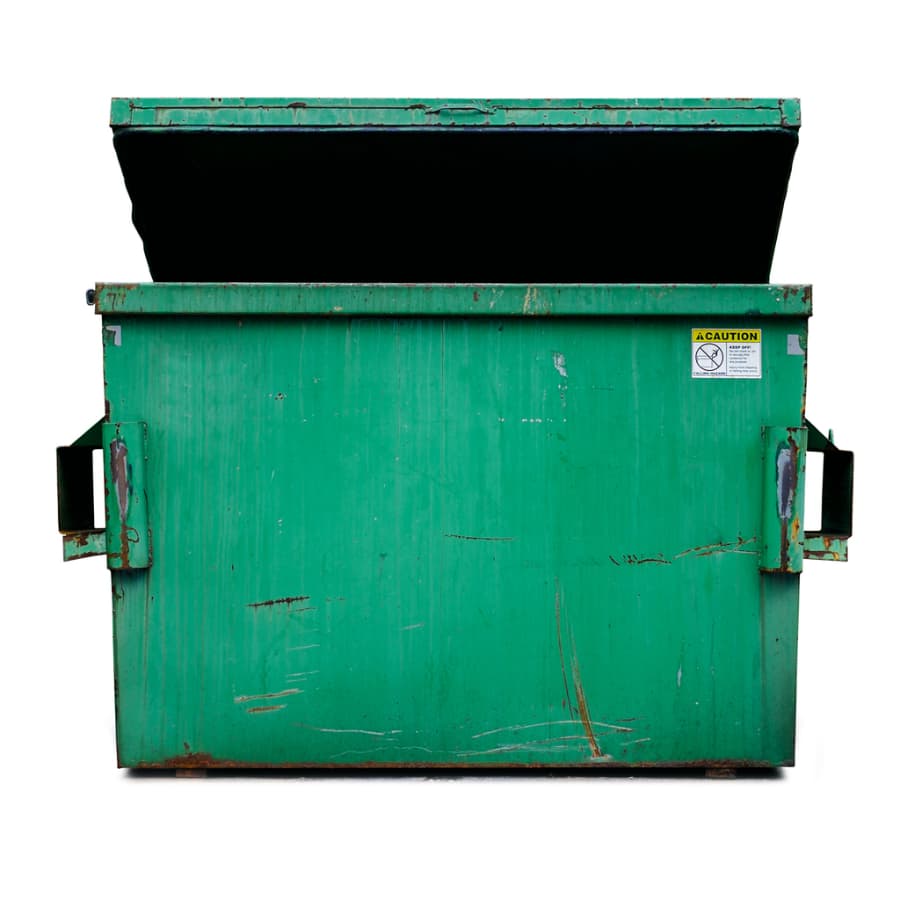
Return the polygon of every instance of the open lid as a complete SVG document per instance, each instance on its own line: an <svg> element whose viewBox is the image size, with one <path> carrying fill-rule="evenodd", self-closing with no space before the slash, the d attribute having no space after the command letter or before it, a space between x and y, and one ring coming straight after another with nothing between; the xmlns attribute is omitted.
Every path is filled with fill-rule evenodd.
<svg viewBox="0 0 900 900"><path fill-rule="evenodd" d="M133 205L133 222L142 238L152 277L158 281L369 282L633 282L756 283L767 282L800 123L797 100L539 100L115 99L112 104L114 144Z"/></svg>

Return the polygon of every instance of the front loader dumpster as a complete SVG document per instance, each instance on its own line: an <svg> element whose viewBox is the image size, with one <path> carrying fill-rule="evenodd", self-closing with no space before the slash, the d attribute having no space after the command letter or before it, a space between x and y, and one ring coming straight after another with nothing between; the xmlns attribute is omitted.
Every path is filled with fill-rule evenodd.
<svg viewBox="0 0 900 900"><path fill-rule="evenodd" d="M103 336L106 411L101 421L57 455L64 558L104 555L112 578L118 762L123 767L455 766L787 766L794 762L798 589L804 558L845 559L851 527L852 457L804 419L810 287L767 283L799 125L799 104L790 100L180 100L113 100L114 142L155 283L98 285L90 294ZM824 454L822 531L803 530L804 472L808 452ZM95 528L89 458L104 452L106 527Z"/></svg>

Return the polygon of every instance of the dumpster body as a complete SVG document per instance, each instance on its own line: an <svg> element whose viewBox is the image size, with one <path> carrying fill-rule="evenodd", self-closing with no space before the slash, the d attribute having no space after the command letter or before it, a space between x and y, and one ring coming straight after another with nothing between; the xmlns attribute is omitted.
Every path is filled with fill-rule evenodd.
<svg viewBox="0 0 900 900"><path fill-rule="evenodd" d="M499 101L279 101L114 101L117 147L156 284L98 284L91 298L102 320L107 415L59 456L60 520L66 558L103 554L112 574L118 763L128 767L338 766L778 766L793 765L799 576L805 558L845 559L850 526L852 459L804 419L809 286L765 284L799 119L788 101L560 101L502 106ZM651 212L625 212L611 251L566 255L567 219L584 198L556 195L542 175L531 193L541 215L522 221L522 202L471 204L468 195L416 212L411 192L392 206L370 168L399 175L395 159L449 167L448 181L460 188L479 166L519 165L518 139L530 167L542 160L588 170L593 150L604 160L650 154L655 133L667 148L659 167L715 158L725 173L753 137L771 139L782 168L765 198L740 186L765 229L741 223L741 209L728 209L731 239L744 227L747 253L717 254L708 267L725 275L746 269L747 283L661 283L704 272L704 255L673 231L676 248L624 247ZM359 155L332 208L321 184L311 187L309 204L287 205L265 172L248 192L226 174L230 164L245 174L267 158L305 183L304 147L335 178ZM822 532L803 529L805 457L811 451L826 455ZM86 471L94 448L105 454L106 527L94 529ZM541 236L550 244L543 260L484 245L491 228L509 231L531 256ZM617 208L578 212L576 226L612 236ZM196 183L192 198L163 190L158 171ZM707 228L700 203L684 215L694 231ZM651 284L603 278L643 272L661 276ZM617 177L603 169L584 191L595 192ZM353 240L335 245L342 217ZM448 281L420 280L430 264ZM568 281L567 267L598 279ZM517 280L517 267L549 280ZM379 203L357 196L368 184Z"/></svg>

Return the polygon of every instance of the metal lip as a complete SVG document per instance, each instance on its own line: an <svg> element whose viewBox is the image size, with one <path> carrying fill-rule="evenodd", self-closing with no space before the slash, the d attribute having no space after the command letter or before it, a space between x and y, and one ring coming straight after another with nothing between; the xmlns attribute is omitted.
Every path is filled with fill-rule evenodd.
<svg viewBox="0 0 900 900"><path fill-rule="evenodd" d="M707 127L800 127L800 101L795 98L599 98L513 99L434 98L112 98L110 124L113 128L132 127L194 128L199 127L288 127L302 125L317 127L442 127L447 125L491 129L521 126L656 126L682 128Z"/></svg>
<svg viewBox="0 0 900 900"><path fill-rule="evenodd" d="M812 291L809 285L634 284L414 283L154 283L130 284L97 283L95 313L102 315L277 315L345 317L354 316L432 316L507 317L560 316L588 317L607 316L784 316L807 317L812 314Z"/></svg>

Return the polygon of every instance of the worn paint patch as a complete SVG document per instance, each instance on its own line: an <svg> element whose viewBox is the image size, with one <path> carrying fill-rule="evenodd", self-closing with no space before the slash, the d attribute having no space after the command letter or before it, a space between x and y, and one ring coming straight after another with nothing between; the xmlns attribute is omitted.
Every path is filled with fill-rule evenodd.
<svg viewBox="0 0 900 900"><path fill-rule="evenodd" d="M566 362L566 358L564 354L560 352L553 352L553 366L562 378L567 378L568 376Z"/></svg>
<svg viewBox="0 0 900 900"><path fill-rule="evenodd" d="M793 504L797 481L797 471L796 450L788 446L783 446L778 449L776 460L776 494L778 517L783 520L790 518L793 512Z"/></svg>
<svg viewBox="0 0 900 900"><path fill-rule="evenodd" d="M126 522L130 499L130 478L127 446L123 441L116 439L109 444L110 467L119 517L122 523Z"/></svg>

